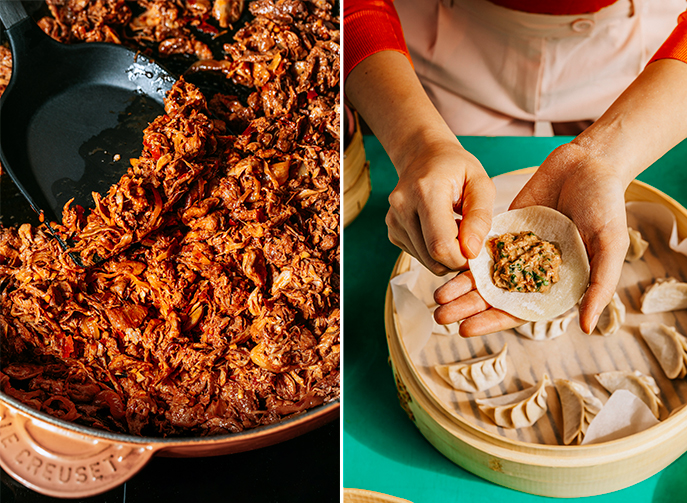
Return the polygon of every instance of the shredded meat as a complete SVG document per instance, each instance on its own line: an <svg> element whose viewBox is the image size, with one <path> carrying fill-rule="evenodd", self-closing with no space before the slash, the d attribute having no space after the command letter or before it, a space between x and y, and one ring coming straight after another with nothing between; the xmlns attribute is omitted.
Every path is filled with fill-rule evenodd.
<svg viewBox="0 0 687 503"><path fill-rule="evenodd" d="M58 231L88 263L109 258L88 268L78 267L43 227L0 228L0 390L56 417L112 431L153 436L202 435L235 432L277 421L339 397L339 294L339 160L338 73L319 79L320 69L308 73L311 85L303 89L297 75L288 72L295 54L305 60L318 43L333 40L321 25L339 26L329 3L292 2L252 7L254 18L243 28L270 26L270 36L287 31L294 35L293 50L279 47L279 59L244 104L236 96L215 95L209 103L196 87L180 78L165 100L165 112L144 130L143 149L122 179L101 197L96 195L92 211L66 204ZM139 41L147 37L159 43L185 35L187 17L204 19L211 14L211 2L138 1L146 10L135 17L124 2L95 0L48 1L52 17L41 19L41 27L69 42L97 40L111 29L122 40L125 24ZM288 15L292 25L271 26L271 18Z"/></svg>
<svg viewBox="0 0 687 503"><path fill-rule="evenodd" d="M244 0L214 0L212 11L212 15L217 21L220 27L223 28L231 27L233 22L234 23L239 20L244 8Z"/></svg>
<svg viewBox="0 0 687 503"><path fill-rule="evenodd" d="M5 90L10 81L12 69L12 60L11 51L6 47L0 45L0 97Z"/></svg>
<svg viewBox="0 0 687 503"><path fill-rule="evenodd" d="M72 208L69 201L63 212L63 222L68 229L68 238L74 242L73 252L79 253L82 261L89 264L111 257L134 242L138 242L163 225L169 218L169 212L181 198L199 198L203 196L202 190L193 190L201 178L206 179L214 176L220 162L226 162L230 156L216 151L224 129L222 122L210 120L205 99L198 89L180 79L169 93L165 102L166 115L157 118L144 132L142 156L134 160L128 172L117 184L112 186L104 198L94 193L95 207L85 220L82 208Z"/></svg>
<svg viewBox="0 0 687 503"><path fill-rule="evenodd" d="M558 269L562 261L560 252L554 244L541 239L532 232L526 232L516 234L507 233L489 240L489 250L494 261L493 270L493 280L495 285L508 291L545 293L559 280Z"/></svg>
<svg viewBox="0 0 687 503"><path fill-rule="evenodd" d="M7 47L0 45L0 95L1 97L9 83L11 77L12 69L12 60L11 51ZM0 163L0 176L2 173L2 166Z"/></svg>
<svg viewBox="0 0 687 503"><path fill-rule="evenodd" d="M124 43L146 49L149 45L156 48L158 55L163 57L175 54L187 54L203 59L212 59L212 52L205 43L201 42L189 27L194 26L200 29L206 27L218 31L204 22L209 16L212 7L209 0L138 0L134 3L123 0L45 0L51 14L38 20L39 26L54 39L66 43L99 41L117 43ZM134 9L138 14L134 15Z"/></svg>
<svg viewBox="0 0 687 503"><path fill-rule="evenodd" d="M59 41L69 43L81 41L88 42L104 42L121 43L121 35L117 33L130 21L132 13L125 0L98 0L94 1L66 0L45 0L52 17L44 17L38 21L39 26L49 35Z"/></svg>
<svg viewBox="0 0 687 503"><path fill-rule="evenodd" d="M301 106L300 94L306 93L310 117L321 122L322 127L331 127L330 133L338 130L338 107L332 106L339 83L340 64L338 20L332 12L332 4L325 2L311 3L300 0L257 0L249 4L249 10L256 17L236 32L233 43L224 45L225 59L220 61L202 61L191 67L191 71L211 70L222 72L236 83L259 89L248 100L250 107L264 110L265 116L270 117L292 113Z"/></svg>

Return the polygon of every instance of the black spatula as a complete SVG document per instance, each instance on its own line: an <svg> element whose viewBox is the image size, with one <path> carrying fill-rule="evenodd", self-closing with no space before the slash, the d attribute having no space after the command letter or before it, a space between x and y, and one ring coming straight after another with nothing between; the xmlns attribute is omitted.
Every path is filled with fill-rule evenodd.
<svg viewBox="0 0 687 503"><path fill-rule="evenodd" d="M143 55L118 45L105 43L66 45L52 40L29 18L20 1L0 0L0 17L11 45L13 60L12 78L0 101L0 156L3 166L34 209L47 222L60 220L63 205L70 199L85 208L93 206L91 191L103 193L127 171L129 159L140 156L143 129L156 117L164 113L163 98L175 80L167 71Z"/></svg>

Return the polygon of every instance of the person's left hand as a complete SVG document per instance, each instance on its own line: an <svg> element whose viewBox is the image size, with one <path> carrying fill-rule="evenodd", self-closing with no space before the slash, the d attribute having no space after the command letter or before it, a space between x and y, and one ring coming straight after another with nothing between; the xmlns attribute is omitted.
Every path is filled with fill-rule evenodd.
<svg viewBox="0 0 687 503"><path fill-rule="evenodd" d="M592 332L602 311L610 301L615 291L629 243L627 227L624 194L628 182L619 176L616 167L606 165L579 145L571 143L559 147L549 156L516 197L510 209L539 205L551 207L571 218L578 228L589 255L591 272L590 284L580 304L580 326L587 334ZM478 294L470 271L459 275L435 291L434 297L439 306L434 315L437 323L446 324L461 320L460 334L465 337L477 336L515 327L525 322L491 306Z"/></svg>

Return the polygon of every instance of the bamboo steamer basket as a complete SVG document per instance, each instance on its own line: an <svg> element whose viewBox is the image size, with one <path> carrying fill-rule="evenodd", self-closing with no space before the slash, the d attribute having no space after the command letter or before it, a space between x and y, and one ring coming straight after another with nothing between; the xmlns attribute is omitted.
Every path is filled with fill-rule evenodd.
<svg viewBox="0 0 687 503"><path fill-rule="evenodd" d="M358 215L361 212L367 201L371 192L371 185L369 167L369 162L366 161L363 137L361 130L357 113L345 110L350 113L351 118L350 120L355 129L350 142L344 152L343 188L344 198L344 227L350 224Z"/></svg>
<svg viewBox="0 0 687 503"><path fill-rule="evenodd" d="M365 162L362 170L357 181L348 191L344 192L344 227L348 226L360 213L368 200L371 192L371 185L369 167L369 162Z"/></svg>
<svg viewBox="0 0 687 503"><path fill-rule="evenodd" d="M657 473L687 451L687 407L676 407L666 419L641 432L613 441L581 446L549 445L521 441L494 433L454 414L450 414L425 384L409 358L400 336L398 319L390 289L388 287L385 304L385 324L392 368L401 406L419 430L436 449L459 466L485 479L503 486L532 494L554 497L582 497L602 494L622 489L639 482ZM654 202L667 206L676 218L679 236L687 236L687 210L670 197L642 182L633 181L625 193L626 201ZM407 271L410 266L410 257L403 252L394 266L392 277ZM535 171L531 168L520 172Z"/></svg>

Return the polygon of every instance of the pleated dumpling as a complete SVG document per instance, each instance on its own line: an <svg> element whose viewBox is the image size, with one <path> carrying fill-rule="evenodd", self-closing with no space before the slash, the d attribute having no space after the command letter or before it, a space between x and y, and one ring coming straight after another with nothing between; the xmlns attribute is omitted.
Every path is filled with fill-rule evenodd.
<svg viewBox="0 0 687 503"><path fill-rule="evenodd" d="M611 393L617 390L622 389L632 392L648 406L657 419L659 416L659 410L663 403L657 395L661 392L654 379L636 370L635 372L625 371L612 371L596 374L595 377L604 388Z"/></svg>
<svg viewBox="0 0 687 503"><path fill-rule="evenodd" d="M545 415L548 409L546 386L552 383L545 373L542 380L536 385L524 390L492 398L476 399L479 409L497 425L506 428L520 428L530 426Z"/></svg>
<svg viewBox="0 0 687 503"><path fill-rule="evenodd" d="M650 322L646 322L639 325L640 333L659 363L666 375L669 379L682 378L687 375L687 338L683 335L677 332L675 328L660 323Z"/></svg>
<svg viewBox="0 0 687 503"><path fill-rule="evenodd" d="M563 334L571 322L577 314L577 310L574 309L569 312L552 320L547 320L525 323L525 324L515 328L516 332L530 339L540 341L553 339Z"/></svg>
<svg viewBox="0 0 687 503"><path fill-rule="evenodd" d="M617 292L615 292L611 301L602 312L598 320L596 328L602 335L607 336L616 333L621 327L625 321L626 315L626 309Z"/></svg>
<svg viewBox="0 0 687 503"><path fill-rule="evenodd" d="M648 242L644 240L640 232L629 227L628 228L628 232L630 243L626 255L625 260L629 262L633 262L639 260L643 255L649 246Z"/></svg>
<svg viewBox="0 0 687 503"><path fill-rule="evenodd" d="M687 308L687 283L680 282L673 278L659 278L650 286L646 289L641 298L641 312L647 314L673 311Z"/></svg>
<svg viewBox="0 0 687 503"><path fill-rule="evenodd" d="M506 360L507 350L507 344L505 344L499 353L444 365L435 365L436 372L453 388L461 391L472 392L484 391L501 383L507 374L507 364Z"/></svg>
<svg viewBox="0 0 687 503"><path fill-rule="evenodd" d="M589 425L594 418L598 413L603 405L601 401L593 395L588 387L577 382L564 379L556 379L555 386L560 400L563 418L563 440L565 445L575 444L579 445L582 441Z"/></svg>

